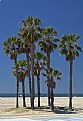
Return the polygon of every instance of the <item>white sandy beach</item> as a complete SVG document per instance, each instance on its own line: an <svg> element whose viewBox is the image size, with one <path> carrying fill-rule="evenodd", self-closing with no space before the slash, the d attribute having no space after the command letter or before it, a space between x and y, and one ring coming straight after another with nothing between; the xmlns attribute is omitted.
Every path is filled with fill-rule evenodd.
<svg viewBox="0 0 83 121"><path fill-rule="evenodd" d="M41 97L41 106L40 110L38 107L37 109L37 98L35 98L35 107L34 111L30 109L30 100L27 96L26 101L26 103L27 107L25 108L22 107L22 97L19 97L19 108L17 109L15 108L16 98L0 98L0 119L7 118L11 118L9 119L14 118L44 118L49 117L47 118L53 117L51 118L55 117L53 118L58 117L62 117L66 116L64 117L77 116L83 116L83 97L73 97L73 106L74 110L73 111L69 111L68 108L68 97L56 97L54 101L55 106L55 110L53 113L47 105L47 97Z"/></svg>

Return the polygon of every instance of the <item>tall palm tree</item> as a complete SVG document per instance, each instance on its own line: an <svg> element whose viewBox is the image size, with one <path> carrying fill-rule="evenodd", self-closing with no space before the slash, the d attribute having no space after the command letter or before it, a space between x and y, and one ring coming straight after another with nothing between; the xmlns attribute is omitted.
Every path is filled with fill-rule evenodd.
<svg viewBox="0 0 83 121"><path fill-rule="evenodd" d="M24 84L26 76L28 76L28 70L26 68L26 60L18 60L18 64L17 62L18 66L18 78L21 83L22 81L22 89L23 103L23 107L26 107L25 96L25 84ZM13 71L13 74L12 72L13 76L16 76L16 67L14 65L13 68L15 71Z"/></svg>
<svg viewBox="0 0 83 121"><path fill-rule="evenodd" d="M44 51L46 53L48 61L47 59L47 69L50 70L50 63L51 61L50 56L51 52L55 51L53 50L57 48L57 42L60 40L56 39L57 32L51 27L46 27L46 28L42 30L42 41L40 41L38 45L41 47L41 51ZM48 106L50 106L50 89L48 85ZM49 81L50 76L49 78L49 74L47 78Z"/></svg>
<svg viewBox="0 0 83 121"><path fill-rule="evenodd" d="M31 78L32 76L31 80L32 78L32 83L31 88L32 86L31 91L31 109L34 109L34 57L35 43L36 42L40 39L41 35L40 37L41 33L40 35L40 26L41 20L39 18L35 18L31 16L27 16L29 17L27 19L22 21L23 25L23 27L27 32L28 39L27 39L30 43L31 50L30 48L31 52Z"/></svg>
<svg viewBox="0 0 83 121"><path fill-rule="evenodd" d="M31 101L31 66L30 59L31 61L30 55L31 49L30 51L31 48L29 39L30 39L28 36L28 30L25 29L25 26L22 26L22 28L20 28L19 35L21 42L20 44L19 42L19 53L25 53L26 54L27 66L28 72L29 84L30 98L30 103Z"/></svg>
<svg viewBox="0 0 83 121"><path fill-rule="evenodd" d="M78 41L80 37L75 34L68 34L70 35L65 35L61 38L59 47L60 49L60 53L61 55L65 55L66 59L66 61L69 61L70 65L70 79L69 94L69 107L72 111L72 76L73 62L76 58L77 57L79 56L79 52L82 52L81 46L78 44Z"/></svg>
<svg viewBox="0 0 83 121"><path fill-rule="evenodd" d="M37 75L37 82L38 96L38 107L40 107L40 73L43 68L43 66L47 65L46 64L45 61L45 57L43 53L39 52L36 52L35 55L35 65L34 69L35 67L34 71L35 70L34 74L35 74L36 77ZM41 64L44 63L44 65Z"/></svg>
<svg viewBox="0 0 83 121"><path fill-rule="evenodd" d="M45 75L47 78L49 74L50 79L49 77L49 80L45 81L47 82L47 86L50 88L51 92L50 95L51 93L51 98L50 107L53 112L54 108L54 96L53 89L55 89L56 83L54 80L54 76L57 80L61 80L60 76L63 74L57 70L54 69L50 67L50 70L45 69L46 73L42 73L44 77Z"/></svg>
<svg viewBox="0 0 83 121"><path fill-rule="evenodd" d="M19 44L20 40L14 36L7 38L7 40L3 43L4 49L6 55L10 55L11 60L15 60L14 61L16 67L16 71L17 83L16 88L17 86L16 93L16 108L18 108L18 90L19 84L18 75L18 71L17 58L18 52L17 54L18 48L18 42Z"/></svg>

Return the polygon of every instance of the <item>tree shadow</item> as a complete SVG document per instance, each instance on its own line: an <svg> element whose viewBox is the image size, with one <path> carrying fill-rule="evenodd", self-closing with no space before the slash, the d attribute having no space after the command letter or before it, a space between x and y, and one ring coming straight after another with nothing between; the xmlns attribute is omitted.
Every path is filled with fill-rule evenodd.
<svg viewBox="0 0 83 121"><path fill-rule="evenodd" d="M83 107L79 108L75 108L76 111L83 111Z"/></svg>
<svg viewBox="0 0 83 121"><path fill-rule="evenodd" d="M77 114L75 110L74 111L74 107L71 111L68 107L63 107L57 106L59 107L55 107L53 112L57 114Z"/></svg>
<svg viewBox="0 0 83 121"><path fill-rule="evenodd" d="M43 112L41 111L46 112L52 112L56 114L77 114L77 113L73 108L71 112L71 109L70 111L68 107L59 107L61 106L54 107L54 110L52 111L49 106L43 106L39 107L35 107L34 110L35 111L39 111ZM29 107L27 107L27 109L32 109Z"/></svg>
<svg viewBox="0 0 83 121"><path fill-rule="evenodd" d="M51 111L49 106L41 106L39 107L35 106L34 111L39 111L43 112L41 111L46 112L53 112ZM27 107L27 109L31 109L31 107Z"/></svg>

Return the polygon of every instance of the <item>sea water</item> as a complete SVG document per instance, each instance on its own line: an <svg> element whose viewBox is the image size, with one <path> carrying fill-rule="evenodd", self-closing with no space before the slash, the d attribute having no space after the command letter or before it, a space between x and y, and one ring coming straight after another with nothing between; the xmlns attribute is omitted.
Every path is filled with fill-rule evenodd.
<svg viewBox="0 0 83 121"><path fill-rule="evenodd" d="M77 117L65 117L51 118L36 118L34 119L24 118L10 119L0 119L0 121L83 121L83 117L81 115L80 117L76 116Z"/></svg>
<svg viewBox="0 0 83 121"><path fill-rule="evenodd" d="M0 93L0 97L16 97L16 94L6 93L7 94L3 93ZM60 93L62 94L54 94L55 97L68 97L69 95L70 94L66 94ZM73 97L83 97L83 94L73 94ZM42 93L41 92L41 97L46 97L47 95L48 94ZM27 97L30 97L30 95L28 94L24 95ZM35 94L35 97L37 97L37 94ZM20 93L19 96L20 98Z"/></svg>

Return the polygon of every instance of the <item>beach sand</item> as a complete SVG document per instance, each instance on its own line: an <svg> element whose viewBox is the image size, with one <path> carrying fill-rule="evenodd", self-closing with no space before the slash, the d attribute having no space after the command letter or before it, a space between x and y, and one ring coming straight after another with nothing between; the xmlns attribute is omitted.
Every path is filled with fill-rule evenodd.
<svg viewBox="0 0 83 121"><path fill-rule="evenodd" d="M75 110L71 111L68 108L68 104L69 98L67 97L55 97L54 101L55 109L53 113L47 105L47 97L41 97L41 108L38 108L37 105L37 98L35 98L35 109L33 110L30 109L30 101L29 97L26 97L26 106L28 107L24 108L22 106L22 97L19 97L19 108L15 108L16 98L12 98L14 97L10 98L0 98L0 119L7 118L40 118L49 117L47 118L52 117L56 117L63 116L61 117L68 116L66 117L71 116L83 116L83 97L73 97L73 109Z"/></svg>

